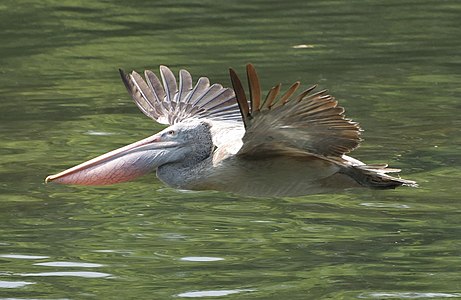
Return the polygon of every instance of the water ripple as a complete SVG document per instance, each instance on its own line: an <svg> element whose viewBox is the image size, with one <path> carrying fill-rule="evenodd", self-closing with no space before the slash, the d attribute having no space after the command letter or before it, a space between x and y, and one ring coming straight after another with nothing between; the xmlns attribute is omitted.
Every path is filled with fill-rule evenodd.
<svg viewBox="0 0 461 300"><path fill-rule="evenodd" d="M196 257L190 256L192 257L183 257L179 259L183 261L200 262L206 262L219 261L224 260L224 258L216 257Z"/></svg>
<svg viewBox="0 0 461 300"><path fill-rule="evenodd" d="M0 288L20 288L29 285L35 284L35 282L16 281L15 281L0 281Z"/></svg>
<svg viewBox="0 0 461 300"><path fill-rule="evenodd" d="M29 259L33 260L38 259L44 259L49 258L49 256L45 256L29 255L11 254L2 254L4 255L0 255L0 257L5 258L23 259Z"/></svg>
<svg viewBox="0 0 461 300"><path fill-rule="evenodd" d="M367 298L390 299L413 299L434 298L438 299L443 298L457 298L461 297L461 293L448 293L430 292L426 293L410 292L374 292L376 293L363 294L358 297L361 298Z"/></svg>
<svg viewBox="0 0 461 300"><path fill-rule="evenodd" d="M368 207L381 208L390 208L403 209L407 209L411 207L409 206L404 204L392 203L373 202L363 202L365 203L361 203L360 205Z"/></svg>
<svg viewBox="0 0 461 300"><path fill-rule="evenodd" d="M176 295L179 297L189 298L208 297L214 297L225 296L233 294L235 294L243 292L251 292L256 290L248 289L237 289L233 290L217 290L199 291L187 292Z"/></svg>
<svg viewBox="0 0 461 300"><path fill-rule="evenodd" d="M65 272L54 272L32 273L28 273L18 274L19 276L30 277L47 277L51 276L64 277L72 277L93 278L98 278L111 277L112 275L107 273L97 272L72 271L69 271Z"/></svg>
<svg viewBox="0 0 461 300"><path fill-rule="evenodd" d="M40 263L35 263L34 265L42 266L59 267L73 267L92 268L100 267L104 266L102 264L92 263L71 262L70 262L44 262Z"/></svg>

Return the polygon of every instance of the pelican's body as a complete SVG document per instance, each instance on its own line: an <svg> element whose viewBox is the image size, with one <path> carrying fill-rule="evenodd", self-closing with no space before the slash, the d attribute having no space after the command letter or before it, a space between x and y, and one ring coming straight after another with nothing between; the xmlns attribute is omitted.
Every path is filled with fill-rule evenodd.
<svg viewBox="0 0 461 300"><path fill-rule="evenodd" d="M242 147L243 128L227 134L229 145L214 149L212 147L212 125L221 128L227 125L205 120L199 121L208 125L195 124L195 120L189 120L178 125L183 128L190 126L197 132L198 127L203 126L203 130L200 136L204 151L199 156L196 152L186 160L175 163L166 164L157 168L157 177L166 184L179 189L194 190L216 190L255 196L295 196L307 194L328 192L346 188L359 187L358 183L346 175L338 173L341 169L338 164L326 160L314 159L307 159L303 157L278 157L264 158L248 161L237 156L238 150ZM172 126L169 130L176 127Z"/></svg>
<svg viewBox="0 0 461 300"><path fill-rule="evenodd" d="M210 85L208 79L203 77L193 87L191 75L186 70L181 70L178 83L170 70L164 66L160 67L161 83L154 73L146 71L144 80L135 72L128 74L121 73L126 87L141 110L155 121L171 125L157 134L106 154L55 175L47 177L47 181L69 184L98 185L124 182L155 170L159 179L166 184L176 188L192 190L216 190L254 196L294 196L335 191L354 187L393 188L402 185L415 185L414 182L389 176L385 173L399 171L382 165L367 165L344 154L358 147L360 131L358 124L344 118L343 109L337 106L335 100L324 91L312 94L313 87L294 97L294 93L300 83L295 83L285 94L279 95L280 85L273 87L263 102L258 77L252 65L247 65L247 72L250 90L250 102L246 97L243 87L236 73L231 69L232 90L218 84Z"/></svg>

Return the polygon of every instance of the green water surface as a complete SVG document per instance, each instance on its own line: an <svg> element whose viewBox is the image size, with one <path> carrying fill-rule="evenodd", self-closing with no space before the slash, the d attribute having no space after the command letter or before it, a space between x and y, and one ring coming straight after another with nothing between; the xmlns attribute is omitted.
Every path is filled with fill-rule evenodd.
<svg viewBox="0 0 461 300"><path fill-rule="evenodd" d="M370 1L151 1L2 0L0 10L0 299L324 299L461 299L461 101L461 1L402 0ZM185 67L197 78L202 75L229 87L228 67L234 67L242 73L247 62L256 64L264 90L281 81L285 86L301 79L304 88L313 83L330 90L347 110L347 115L362 124L364 143L352 156L369 163L389 162L390 166L403 169L402 177L419 181L419 189L403 188L393 191L354 190L339 194L317 195L294 198L248 198L217 192L186 192L166 187L152 175L130 183L104 187L45 186L43 178L85 160L150 135L163 128L137 111L120 80L117 69L156 70L161 63L169 66L176 72Z"/></svg>

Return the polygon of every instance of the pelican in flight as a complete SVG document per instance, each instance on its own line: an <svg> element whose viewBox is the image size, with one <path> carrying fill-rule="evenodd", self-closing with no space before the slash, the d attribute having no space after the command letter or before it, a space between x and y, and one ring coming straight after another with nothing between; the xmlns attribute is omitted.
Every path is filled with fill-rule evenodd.
<svg viewBox="0 0 461 300"><path fill-rule="evenodd" d="M105 185L129 181L156 170L157 177L168 186L189 190L214 190L252 196L297 196L311 194L335 192L350 188L366 187L377 189L392 189L403 185L416 187L416 182L387 175L401 170L388 168L386 164L366 164L345 154L359 146L361 129L357 123L345 118L343 108L337 105L337 101L324 90L314 93L315 85L297 94L300 82L296 82L283 93L279 84L270 89L266 97L262 97L259 78L253 65L248 63L246 70L249 90L247 94L235 70L229 69L233 89L210 83L209 78L201 77L194 86L190 72L180 69L178 82L169 67L160 66L160 80L152 71L146 70L143 77L134 71L128 74L120 70L121 77L129 93L143 113L157 122L170 126L156 134L105 154L46 178L46 182L81 185Z"/></svg>

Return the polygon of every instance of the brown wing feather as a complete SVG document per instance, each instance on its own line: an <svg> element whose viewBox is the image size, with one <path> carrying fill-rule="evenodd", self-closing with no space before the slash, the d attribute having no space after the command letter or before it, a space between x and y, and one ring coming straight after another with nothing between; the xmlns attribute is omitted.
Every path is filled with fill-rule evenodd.
<svg viewBox="0 0 461 300"><path fill-rule="evenodd" d="M281 83L279 83L279 84L271 88L265 100L263 105L268 108L270 109L273 105L274 100L275 100L279 93L281 88Z"/></svg>
<svg viewBox="0 0 461 300"><path fill-rule="evenodd" d="M314 85L304 91L296 97L296 101L298 102L302 100L304 98L312 91L318 86L316 85Z"/></svg>
<svg viewBox="0 0 461 300"><path fill-rule="evenodd" d="M247 68L247 77L249 86L250 96L251 112L253 113L259 110L260 109L261 99L261 89L259 79L255 69L253 65L248 63Z"/></svg>
<svg viewBox="0 0 461 300"><path fill-rule="evenodd" d="M229 69L231 81L237 101L242 117L245 127L246 127L249 122L250 114L250 110L243 86L238 76L235 71L231 68Z"/></svg>
<svg viewBox="0 0 461 300"><path fill-rule="evenodd" d="M290 86L290 88L286 91L284 95L282 95L279 102L283 105L283 104L287 103L290 99L290 98L295 92L298 88L300 84L300 82L298 81L296 82Z"/></svg>
<svg viewBox="0 0 461 300"><path fill-rule="evenodd" d="M246 127L246 132L243 138L244 143L238 154L242 156L250 156L254 157L270 155L276 155L283 152L286 156L290 151L294 155L301 152L324 156L339 157L357 147L360 142L360 128L358 124L345 118L343 108L338 106L336 100L324 90L311 94L316 87L312 86L295 97L294 94L301 84L296 82L277 100L280 89L280 84L270 90L263 104L260 103L261 91L259 80L253 65L249 64L247 68L247 74L250 90L251 108L248 104L242 84L235 71L231 68L231 79ZM272 154L266 152L274 149Z"/></svg>

